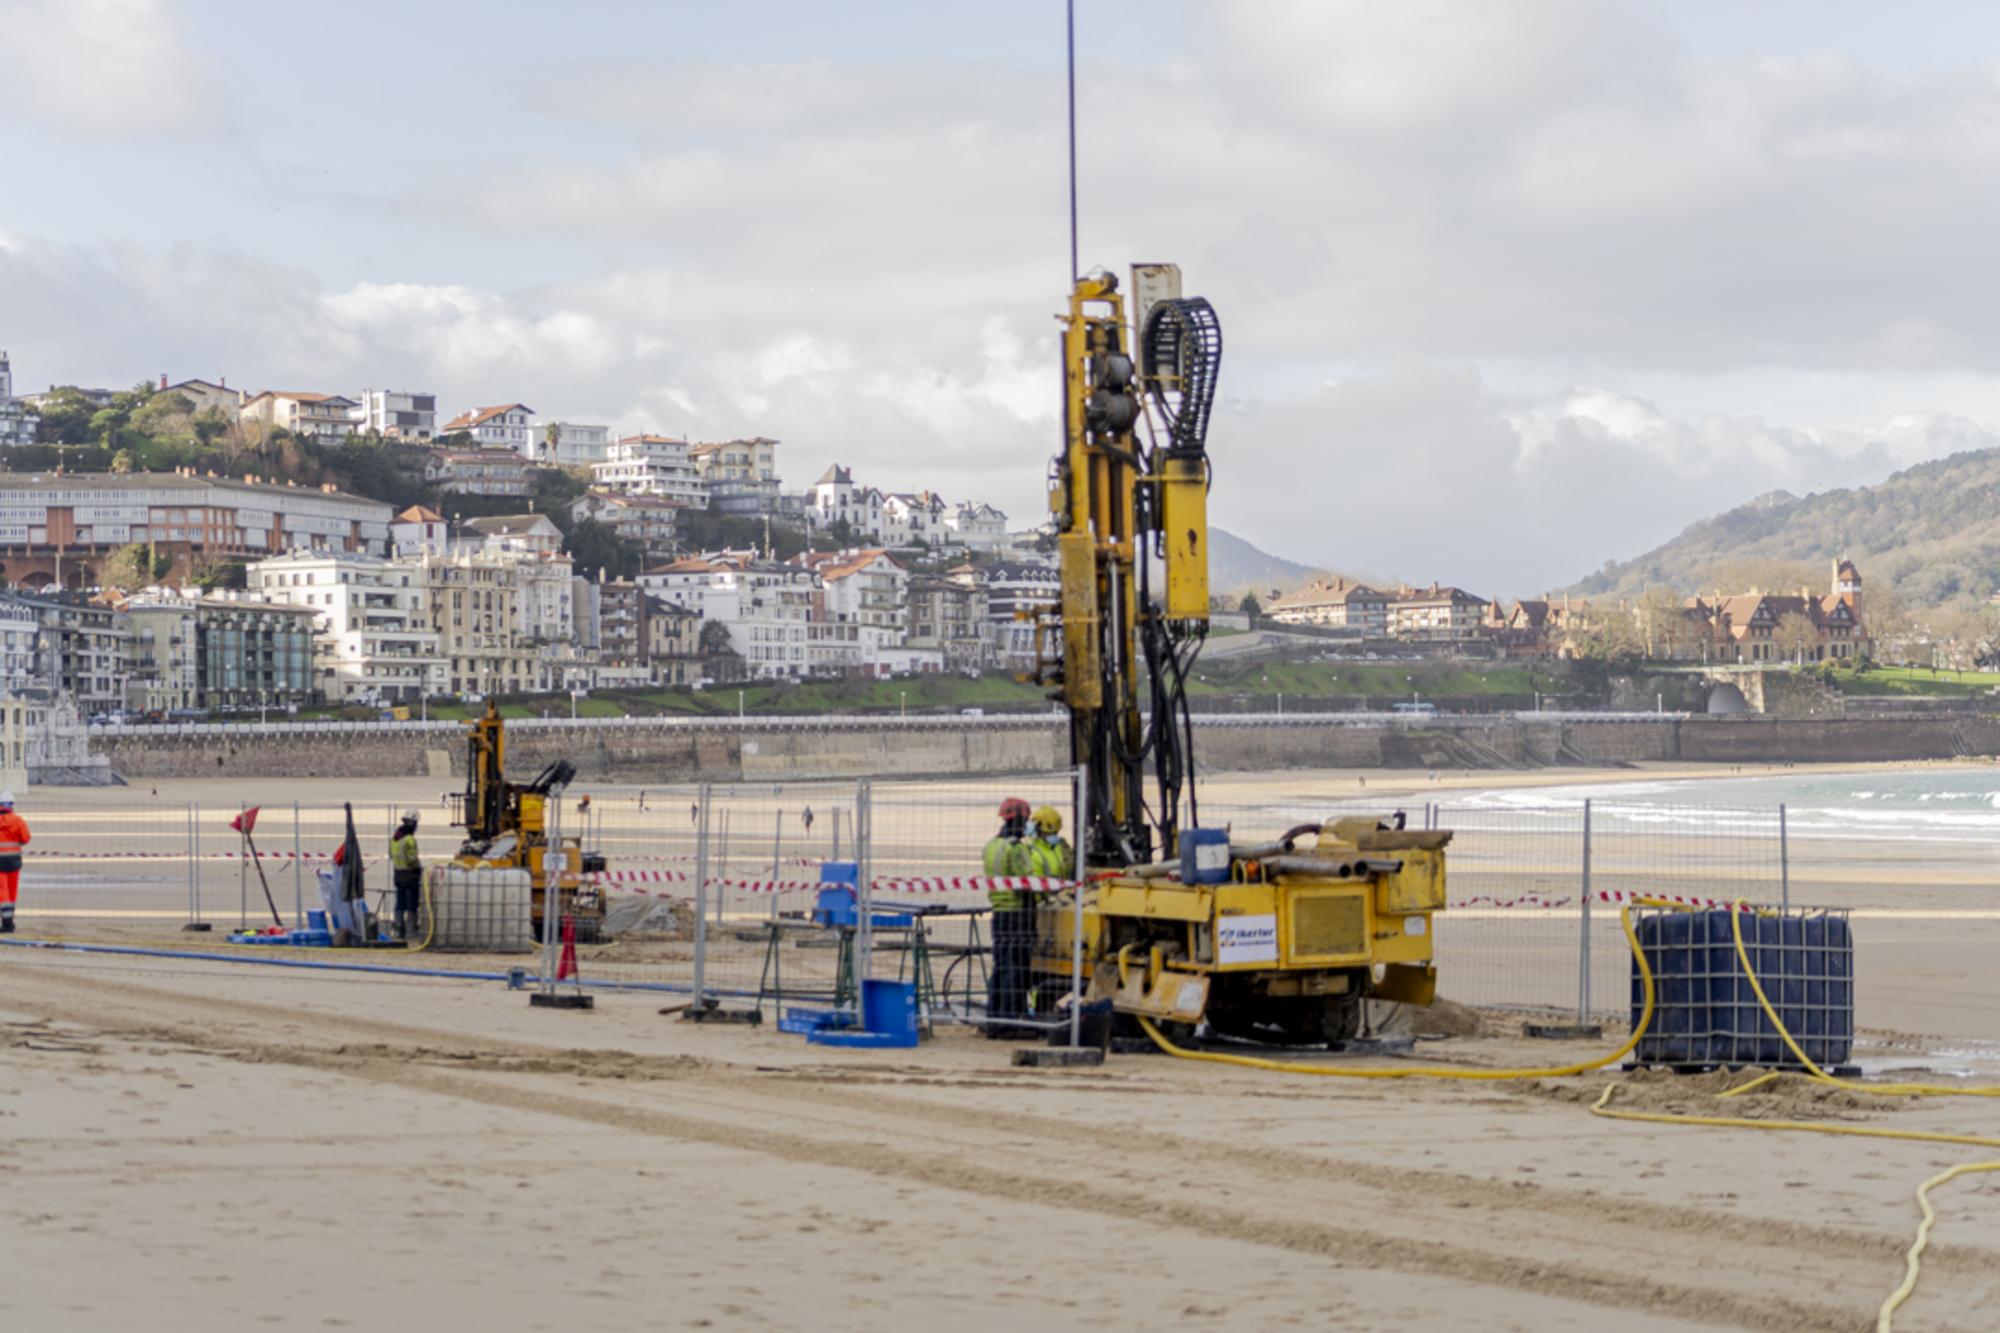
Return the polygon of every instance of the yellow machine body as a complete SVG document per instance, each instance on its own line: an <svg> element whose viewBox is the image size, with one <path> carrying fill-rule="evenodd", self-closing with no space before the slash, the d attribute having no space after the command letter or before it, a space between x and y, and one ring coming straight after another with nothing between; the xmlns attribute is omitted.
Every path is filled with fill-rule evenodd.
<svg viewBox="0 0 2000 1333"><path fill-rule="evenodd" d="M554 883L563 915L577 920L580 938L593 938L605 912L601 892L584 878L587 860L601 864L602 858L584 852L580 838L561 836L559 847L552 847L548 836L551 795L548 782L559 792L573 770L566 765L552 766L535 784L510 783L505 776L505 728L497 709L490 701L482 715L469 724L467 787L455 800L453 822L465 826L467 839L452 863L465 868L526 869L531 880L533 928L539 933L545 918L547 889Z"/></svg>
<svg viewBox="0 0 2000 1333"><path fill-rule="evenodd" d="M1113 1010L1176 1023L1207 1022L1223 1032L1301 1041L1342 1040L1358 1029L1361 999L1372 998L1428 1005L1436 995L1433 917L1445 907L1445 834L1382 832L1371 837L1366 852L1325 831L1311 853L1283 857L1288 869L1274 874L1255 862L1238 863L1228 884L1186 884L1161 876L1118 875L1102 879L1084 889L1082 956L1092 997L1111 999ZM1074 899L1064 894L1045 905L1038 922L1038 972L1067 979L1076 919ZM1323 861L1324 874L1296 868Z"/></svg>

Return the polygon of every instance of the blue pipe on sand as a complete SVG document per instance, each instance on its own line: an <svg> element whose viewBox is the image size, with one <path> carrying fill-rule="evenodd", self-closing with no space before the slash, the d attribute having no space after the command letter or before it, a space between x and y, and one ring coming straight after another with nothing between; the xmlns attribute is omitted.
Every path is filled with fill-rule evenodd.
<svg viewBox="0 0 2000 1333"><path fill-rule="evenodd" d="M408 967L391 965L317 961L195 951L0 938L1 946L101 954L272 966L310 970L328 970L464 980L512 982L510 973ZM683 994L692 993L692 986L661 983L644 983L578 979L571 984L594 988ZM747 997L753 993L712 990L708 994L736 998Z"/></svg>

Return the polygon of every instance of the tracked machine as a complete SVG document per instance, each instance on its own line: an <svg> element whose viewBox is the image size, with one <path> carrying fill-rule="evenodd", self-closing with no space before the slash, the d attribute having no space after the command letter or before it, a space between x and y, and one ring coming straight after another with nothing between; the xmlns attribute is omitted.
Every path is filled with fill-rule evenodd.
<svg viewBox="0 0 2000 1333"><path fill-rule="evenodd" d="M557 890L559 917L575 918L577 942L591 942L600 937L605 905L601 891L589 877L605 869L605 859L600 852L584 851L582 838L564 835L551 846L549 813L575 777L575 766L564 759L548 764L531 783L512 783L505 778L505 726L496 706L490 700L481 716L469 723L466 788L453 802L453 823L464 826L467 836L453 863L458 867L526 870L531 887L533 937L541 939L549 888Z"/></svg>
<svg viewBox="0 0 2000 1333"><path fill-rule="evenodd" d="M1436 994L1431 921L1445 903L1445 849L1450 833L1405 830L1400 817L1308 824L1256 840L1200 826L1186 683L1209 626L1207 429L1222 355L1221 325L1206 299L1182 296L1178 267L1154 263L1133 268L1131 322L1116 277L1102 270L1075 281L1064 326L1065 439L1048 478L1060 572L1060 599L1038 617L1039 678L1068 710L1070 754L1081 780L1082 953L1090 997L1109 1000L1113 1015L1145 1016L1166 1028L1288 1043L1341 1042L1356 1035L1369 997L1429 1004ZM1072 900L1042 912L1036 968L1044 975L1069 978L1077 918Z"/></svg>

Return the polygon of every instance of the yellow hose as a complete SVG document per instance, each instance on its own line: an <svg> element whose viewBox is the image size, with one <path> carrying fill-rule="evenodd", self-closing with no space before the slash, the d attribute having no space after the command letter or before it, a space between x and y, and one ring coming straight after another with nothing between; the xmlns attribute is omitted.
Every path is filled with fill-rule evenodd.
<svg viewBox="0 0 2000 1333"><path fill-rule="evenodd" d="M1903 1280L1878 1311L1877 1333L1891 1333L1893 1314L1915 1289L1920 1270L1920 1258L1927 1244L1936 1216L1928 1197L1930 1190L1964 1174L2000 1171L2000 1162L1963 1163L1931 1177L1918 1186L1915 1196L1923 1216L1914 1241L1906 1257L1906 1271Z"/></svg>
<svg viewBox="0 0 2000 1333"><path fill-rule="evenodd" d="M1604 1067L1633 1051L1649 1026L1655 1011L1655 981L1631 924L1629 907L1621 907L1619 919L1642 980L1644 1007L1628 1041L1607 1056L1571 1065L1538 1069L1486 1070L1441 1067L1347 1068L1305 1064L1227 1053L1188 1050L1169 1041L1147 1017L1135 1015L1143 1030L1164 1052L1182 1058L1312 1076L1362 1079L1431 1078L1490 1081L1569 1076ZM1613 1082L1590 1109L1596 1117L1661 1124L1817 1133L2000 1149L2000 1138L1795 1121L1681 1115L1613 1109L1609 1103L1620 1085ZM1751 909L1740 899L1731 913L1732 934L1738 960L1765 1015L1812 1081L1885 1096L2000 1096L2000 1087L1960 1088L1943 1085L1899 1084L1870 1086L1846 1083L1828 1074L1806 1055L1780 1018L1752 968L1741 932L1741 917ZM2000 1161L1961 1164L1923 1182L1915 1193L1923 1218L1907 1258L1904 1280L1878 1310L1877 1333L1891 1333L1893 1313L1915 1289L1921 1267L1920 1259L1936 1216L1928 1198L1929 1191L1961 1174L2000 1171ZM1720 1095L1734 1097L1777 1079L1782 1071L1771 1071ZM1120 950L1117 959L1121 984L1126 980L1129 945Z"/></svg>
<svg viewBox="0 0 2000 1333"><path fill-rule="evenodd" d="M1643 1011L1626 1043L1604 1056L1570 1065L1528 1069L1477 1069L1425 1066L1403 1066L1363 1069L1282 1061L1231 1053L1196 1051L1174 1045L1145 1016L1135 1016L1145 1032L1163 1051L1181 1058L1321 1077L1368 1079L1431 1078L1472 1081L1500 1081L1547 1077L1561 1077L1584 1073L1614 1063L1634 1050L1650 1025L1655 1011L1655 981L1631 924L1629 907L1620 907L1619 920L1642 978ZM1120 978L1124 981L1127 945L1119 954Z"/></svg>

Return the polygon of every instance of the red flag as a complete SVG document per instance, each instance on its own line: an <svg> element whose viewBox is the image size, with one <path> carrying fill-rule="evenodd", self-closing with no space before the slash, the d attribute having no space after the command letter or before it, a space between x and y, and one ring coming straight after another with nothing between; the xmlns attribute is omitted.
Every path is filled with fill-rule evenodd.
<svg viewBox="0 0 2000 1333"><path fill-rule="evenodd" d="M557 980L564 980L579 974L575 945L575 920L573 916L564 918L561 937L562 947L559 962Z"/></svg>
<svg viewBox="0 0 2000 1333"><path fill-rule="evenodd" d="M252 833L260 807L251 807L230 821L230 827L234 830L247 836Z"/></svg>

